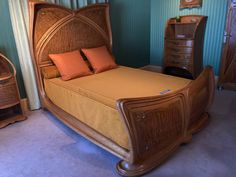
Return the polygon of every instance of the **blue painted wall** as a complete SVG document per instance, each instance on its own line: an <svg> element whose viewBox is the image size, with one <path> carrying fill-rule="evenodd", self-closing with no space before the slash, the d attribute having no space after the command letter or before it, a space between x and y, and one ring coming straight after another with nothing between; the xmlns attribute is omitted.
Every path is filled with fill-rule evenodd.
<svg viewBox="0 0 236 177"><path fill-rule="evenodd" d="M9 11L8 4L8 0L0 0L0 20L1 24L0 31L0 52L2 53L8 58L12 61L15 66L17 70L17 79L20 92L22 98L25 98L26 96L22 75L20 67L19 60L16 47L15 41L12 29Z"/></svg>
<svg viewBox="0 0 236 177"><path fill-rule="evenodd" d="M209 16L206 32L204 55L204 64L210 64L214 66L216 72L218 74L221 55L221 51L223 39L223 34L225 23L227 8L227 0L203 0L203 7L199 9L191 9L179 10L179 4L180 0L110 0L111 10L111 18L113 34L113 51L119 64L135 67L138 67L150 64L162 65L164 45L164 34L166 22L169 18L179 15L194 14L200 14ZM17 78L22 98L26 97L21 71L12 29L9 13L8 4L8 0L0 0L0 19L1 23L0 36L0 51L12 60L17 69Z"/></svg>
<svg viewBox="0 0 236 177"><path fill-rule="evenodd" d="M209 64L213 66L216 74L220 73L219 72L219 68L221 57L221 52L223 41L223 37L226 18L227 10L227 0L203 0L203 7L201 8L188 9L180 10L179 8L180 0L151 0L151 30L150 34L151 38L150 43L150 63L157 65L162 65L164 45L164 35L166 23L169 18L174 17L178 15L182 15L195 14L204 15L208 16L208 20L207 25L205 37L204 56L204 64L207 65Z"/></svg>
<svg viewBox="0 0 236 177"><path fill-rule="evenodd" d="M149 64L150 60L150 9L151 3L150 5L151 0L109 0L111 9L111 17L113 36L113 52L115 56L117 61L119 64L134 67L138 67L143 66Z"/></svg>

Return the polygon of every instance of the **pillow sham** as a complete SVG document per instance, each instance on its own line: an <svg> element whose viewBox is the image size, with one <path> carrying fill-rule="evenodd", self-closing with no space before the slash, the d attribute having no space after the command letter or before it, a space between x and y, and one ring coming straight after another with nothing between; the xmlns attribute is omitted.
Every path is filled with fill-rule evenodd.
<svg viewBox="0 0 236 177"><path fill-rule="evenodd" d="M42 72L43 78L47 79L51 79L59 77L61 77L60 73L55 65L51 66L44 67L42 68ZM88 60L85 60L85 64L86 63L90 70L92 70L92 68Z"/></svg>
<svg viewBox="0 0 236 177"><path fill-rule="evenodd" d="M84 54L90 63L95 73L99 73L105 71L116 68L117 66L117 64L115 62L113 57L106 47L107 46L102 46L97 48L81 49Z"/></svg>
<svg viewBox="0 0 236 177"><path fill-rule="evenodd" d="M79 51L74 51L65 53L57 54L49 54L49 56L52 60L53 62L56 66L59 71L62 78L62 80L70 80L75 78L84 76L91 75L92 73L83 59Z"/></svg>
<svg viewBox="0 0 236 177"><path fill-rule="evenodd" d="M42 70L43 78L48 79L56 78L61 76L56 66L55 65L51 66L43 67Z"/></svg>

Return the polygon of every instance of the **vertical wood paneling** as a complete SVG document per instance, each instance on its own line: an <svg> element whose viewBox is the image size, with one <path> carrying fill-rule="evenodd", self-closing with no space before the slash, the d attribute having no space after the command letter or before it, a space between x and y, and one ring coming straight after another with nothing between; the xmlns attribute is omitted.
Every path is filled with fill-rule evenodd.
<svg viewBox="0 0 236 177"><path fill-rule="evenodd" d="M180 15L184 15L195 14L204 15L208 16L207 28L206 29L204 51L204 66L209 64L213 66L217 75L219 72L219 68L221 57L224 30L226 18L227 8L227 0L203 0L203 7L201 8L188 9L180 10L179 7L180 0L167 0L161 1L155 0L151 0L151 24L150 55L150 60L151 64L162 65L163 54L164 46L164 34L166 23L169 18L174 17Z"/></svg>
<svg viewBox="0 0 236 177"><path fill-rule="evenodd" d="M61 5L62 5L68 8L75 9L86 6L91 4L100 3L108 2L108 0L46 0L44 1L55 3Z"/></svg>
<svg viewBox="0 0 236 177"><path fill-rule="evenodd" d="M111 9L111 15L113 38L113 52L115 55L118 63L124 65L128 66L137 67L143 66L149 64L150 52L150 0L109 0Z"/></svg>

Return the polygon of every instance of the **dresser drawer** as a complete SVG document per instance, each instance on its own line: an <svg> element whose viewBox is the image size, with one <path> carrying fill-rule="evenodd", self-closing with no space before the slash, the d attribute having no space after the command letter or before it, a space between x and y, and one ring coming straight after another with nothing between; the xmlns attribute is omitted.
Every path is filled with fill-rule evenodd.
<svg viewBox="0 0 236 177"><path fill-rule="evenodd" d="M177 60L184 60L182 61L186 60L190 61L192 56L191 54L178 54L170 53L166 55L165 56L166 59Z"/></svg>
<svg viewBox="0 0 236 177"><path fill-rule="evenodd" d="M174 64L179 65L192 65L191 61L189 60L182 60L171 58L167 58L166 61L167 64L171 64L174 65L172 64L176 65Z"/></svg>
<svg viewBox="0 0 236 177"><path fill-rule="evenodd" d="M170 55L175 54L192 54L193 50L193 48L179 47L167 47L166 51L167 53L168 54L172 54Z"/></svg>
<svg viewBox="0 0 236 177"><path fill-rule="evenodd" d="M11 80L8 80L4 82L0 83L0 109L2 109L19 103L19 99L17 87L15 82L14 79L9 79Z"/></svg>
<svg viewBox="0 0 236 177"><path fill-rule="evenodd" d="M193 66L190 60L181 60L171 59L169 58L165 60L165 67L171 66L173 67L177 67L192 71Z"/></svg>
<svg viewBox="0 0 236 177"><path fill-rule="evenodd" d="M185 47L193 47L194 41L192 40L166 40L166 43L167 47L176 47L180 46Z"/></svg>

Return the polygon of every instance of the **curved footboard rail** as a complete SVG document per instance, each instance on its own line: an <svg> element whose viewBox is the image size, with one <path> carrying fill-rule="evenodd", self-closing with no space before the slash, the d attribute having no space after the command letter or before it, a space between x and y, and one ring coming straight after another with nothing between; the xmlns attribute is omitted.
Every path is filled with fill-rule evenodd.
<svg viewBox="0 0 236 177"><path fill-rule="evenodd" d="M209 121L209 115L207 112L213 101L215 90L215 83L213 71L212 67L208 66L205 69L197 79L196 81L192 82L189 86L187 100L189 108L187 109L191 112L189 112L188 127L188 133L192 134L197 132L204 128Z"/></svg>
<svg viewBox="0 0 236 177"><path fill-rule="evenodd" d="M125 176L139 176L151 170L161 164L165 160L183 143L190 141L193 133L194 133L205 125L208 117L206 112L208 109L213 99L214 91L214 81L212 67L206 67L199 77L182 90L167 95L141 98L135 98L121 99L117 101L117 107L126 126L129 135L130 147L130 155L128 161L124 160L120 161L117 165L117 170L120 175Z"/></svg>

